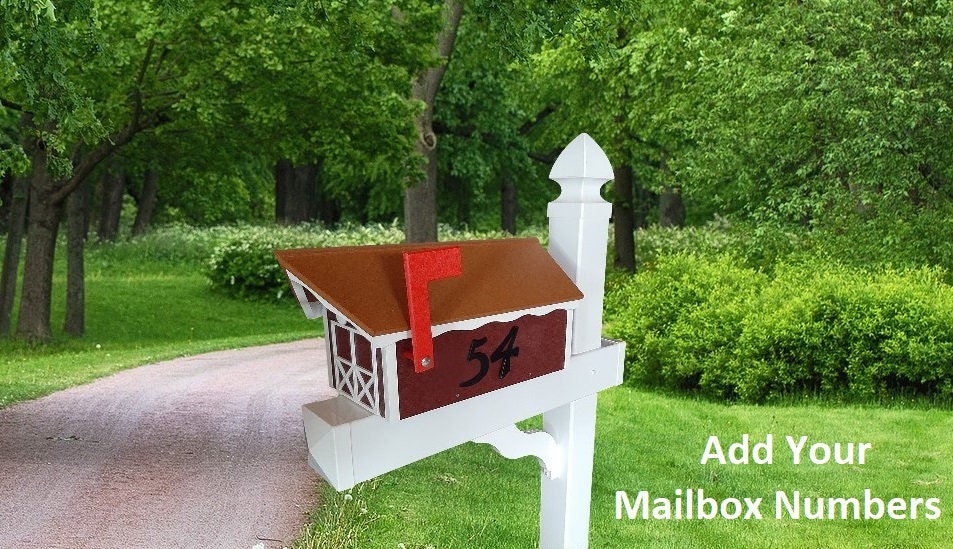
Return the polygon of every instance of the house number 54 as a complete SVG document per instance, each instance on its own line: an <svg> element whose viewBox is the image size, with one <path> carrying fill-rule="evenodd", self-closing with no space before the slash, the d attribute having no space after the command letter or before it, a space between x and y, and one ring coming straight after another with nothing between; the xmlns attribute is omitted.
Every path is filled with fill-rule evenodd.
<svg viewBox="0 0 953 549"><path fill-rule="evenodd" d="M511 369L511 358L519 355L519 347L515 346L516 338L518 331L518 326L513 326L494 351L488 356L479 350L489 339L485 337L472 340L467 357L468 362L476 360L479 364L480 369L476 376L466 381L460 383L460 387L469 387L481 381L488 373L491 363L501 362L499 378L504 379Z"/></svg>

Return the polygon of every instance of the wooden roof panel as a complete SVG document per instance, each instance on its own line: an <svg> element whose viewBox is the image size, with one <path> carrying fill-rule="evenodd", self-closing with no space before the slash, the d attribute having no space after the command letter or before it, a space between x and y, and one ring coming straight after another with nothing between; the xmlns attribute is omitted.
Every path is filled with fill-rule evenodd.
<svg viewBox="0 0 953 549"><path fill-rule="evenodd" d="M371 335L375 336L410 330L403 270L403 251L457 246L461 249L463 272L461 276L431 281L430 288L432 323L438 325L549 305L574 302L583 295L535 238L434 243L280 250L274 253L280 264L314 292Z"/></svg>

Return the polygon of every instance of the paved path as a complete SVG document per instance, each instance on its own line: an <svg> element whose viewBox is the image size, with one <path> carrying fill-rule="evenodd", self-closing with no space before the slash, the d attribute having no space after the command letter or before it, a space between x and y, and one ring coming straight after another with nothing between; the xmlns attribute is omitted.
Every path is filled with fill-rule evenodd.
<svg viewBox="0 0 953 549"><path fill-rule="evenodd" d="M318 478L309 468L301 421L300 405L331 395L326 382L323 340L308 341L199 355L127 370L99 381L0 410L0 548L251 548L265 539L289 541L294 538L315 503ZM283 543L265 540L265 547L281 547Z"/></svg>

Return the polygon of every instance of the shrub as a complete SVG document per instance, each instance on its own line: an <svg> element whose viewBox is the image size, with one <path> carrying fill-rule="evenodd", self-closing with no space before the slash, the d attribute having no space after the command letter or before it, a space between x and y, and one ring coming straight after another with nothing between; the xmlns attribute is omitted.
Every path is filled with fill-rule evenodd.
<svg viewBox="0 0 953 549"><path fill-rule="evenodd" d="M314 225L303 225L292 227L240 227L212 251L206 266L206 275L213 287L237 298L279 298L288 293L287 281L274 256L274 250L278 249L395 243L403 240L403 233L399 228L393 225L347 226L333 230Z"/></svg>
<svg viewBox="0 0 953 549"><path fill-rule="evenodd" d="M239 228L227 226L198 228L182 224L171 224L155 228L144 235L123 238L115 242L95 243L89 245L90 259L105 265L148 261L175 265L184 264L197 265L203 263L217 244L230 237Z"/></svg>
<svg viewBox="0 0 953 549"><path fill-rule="evenodd" d="M735 367L744 374L737 392L745 400L757 402L787 393L808 391L864 400L913 393L947 398L953 395L953 290L941 281L944 273L940 269L886 270L873 273L837 265L816 265L779 269L778 275L755 302L757 313L746 318L739 339Z"/></svg>
<svg viewBox="0 0 953 549"><path fill-rule="evenodd" d="M639 230L636 234L636 255L640 268L652 268L658 258L682 253L710 257L725 253L731 254L737 262L756 269L769 270L779 261L805 249L807 242L805 231L774 224L755 224L740 222L730 222L722 217L701 227L665 228L654 226Z"/></svg>
<svg viewBox="0 0 953 549"><path fill-rule="evenodd" d="M657 384L683 389L725 385L721 375L723 366L738 336L736 332L756 291L765 283L765 277L759 272L739 266L733 256L723 255L710 262L688 253L660 257L652 271L642 272L607 293L607 333L627 342L627 377L631 382Z"/></svg>
<svg viewBox="0 0 953 549"><path fill-rule="evenodd" d="M404 241L404 233L397 223L387 225L346 225L332 230L316 225L304 225L292 227L237 227L212 250L206 263L205 273L212 287L234 297L247 299L252 298L278 299L290 293L287 281L273 254L275 249L348 246L400 243ZM440 227L440 241L498 238L508 236L501 232L476 232ZM538 230L530 229L526 234L539 237Z"/></svg>
<svg viewBox="0 0 953 549"><path fill-rule="evenodd" d="M871 271L818 261L777 266L772 276L740 265L731 255L710 258L681 254L660 257L654 268L622 282L617 280L607 295L607 333L627 342L627 382L698 391L710 396L758 403L798 394L819 394L858 400L913 394L953 398L953 288L943 283L945 272L937 268Z"/></svg>

